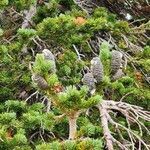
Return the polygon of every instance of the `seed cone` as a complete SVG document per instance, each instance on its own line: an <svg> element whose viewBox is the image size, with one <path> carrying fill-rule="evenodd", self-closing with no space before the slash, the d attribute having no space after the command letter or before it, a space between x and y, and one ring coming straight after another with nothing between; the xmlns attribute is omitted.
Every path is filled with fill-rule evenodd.
<svg viewBox="0 0 150 150"><path fill-rule="evenodd" d="M103 74L104 76L103 70L103 66L101 61L99 57L94 57L91 61L91 71L93 75L97 82L98 83L102 81L103 79Z"/></svg>

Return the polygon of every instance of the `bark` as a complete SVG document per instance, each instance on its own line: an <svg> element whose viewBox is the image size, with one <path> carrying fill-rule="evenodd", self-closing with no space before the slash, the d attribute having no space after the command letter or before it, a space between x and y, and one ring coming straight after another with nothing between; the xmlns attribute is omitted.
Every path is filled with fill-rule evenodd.
<svg viewBox="0 0 150 150"><path fill-rule="evenodd" d="M76 112L76 113L73 114L68 116L69 124L69 139L71 140L75 139L77 130L77 127L76 122L79 115L80 114Z"/></svg>
<svg viewBox="0 0 150 150"><path fill-rule="evenodd" d="M113 150L114 149L113 146L112 136L110 131L108 127L108 121L106 113L107 115L107 111L103 105L104 104L100 104L98 107L98 108L100 112L101 122L103 130L104 137L106 141L106 145L108 149L109 150Z"/></svg>

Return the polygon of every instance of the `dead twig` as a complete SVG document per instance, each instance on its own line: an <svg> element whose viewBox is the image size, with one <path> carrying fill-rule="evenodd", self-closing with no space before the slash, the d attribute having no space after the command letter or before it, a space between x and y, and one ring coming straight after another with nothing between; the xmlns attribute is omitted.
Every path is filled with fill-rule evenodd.
<svg viewBox="0 0 150 150"><path fill-rule="evenodd" d="M98 108L100 112L100 116L103 130L104 136L108 150L112 150L113 148L114 142L119 147L122 149L127 150L131 148L132 146L132 150L136 149L135 148L135 142L137 142L138 140L139 146L138 150L142 150L143 147L145 147L145 149L150 150L150 146L142 139L143 134L143 130L145 130L146 131L148 135L150 135L150 131L149 130L141 121L142 120L146 121L150 121L150 112L148 111L144 111L142 107L137 106L133 105L120 101L118 102L110 100L104 100L99 104L97 105L97 109ZM121 114L125 117L127 125L123 125L114 120L112 116L109 113L115 110L121 112ZM121 137L121 141L115 138L112 134L109 128L109 124L115 127L116 131L119 135ZM137 125L139 130L140 135L139 135L133 131L133 130L131 127L131 123L133 123ZM129 139L125 138L121 132L121 131L125 131L128 135Z"/></svg>
<svg viewBox="0 0 150 150"><path fill-rule="evenodd" d="M33 96L38 94L40 92L37 91L33 93L24 101L26 102L33 97Z"/></svg>

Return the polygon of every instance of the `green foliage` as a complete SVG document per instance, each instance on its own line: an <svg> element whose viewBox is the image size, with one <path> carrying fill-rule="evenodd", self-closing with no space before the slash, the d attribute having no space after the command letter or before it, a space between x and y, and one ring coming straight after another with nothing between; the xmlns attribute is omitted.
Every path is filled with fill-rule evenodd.
<svg viewBox="0 0 150 150"><path fill-rule="evenodd" d="M42 144L37 146L36 149L37 150L41 150L42 149L47 150L51 149L52 150L61 150L61 144L60 143L56 141L55 143L55 141L49 144Z"/></svg>
<svg viewBox="0 0 150 150"><path fill-rule="evenodd" d="M141 60L137 61L140 66L145 70L147 71L145 72L150 72L150 66L149 68L150 64L150 59L139 59Z"/></svg>
<svg viewBox="0 0 150 150"><path fill-rule="evenodd" d="M53 129L53 133L54 131L55 133L60 135L60 137L66 138L66 134L67 136L69 132L69 127L67 118L66 117L62 119L55 123L55 125Z"/></svg>
<svg viewBox="0 0 150 150"><path fill-rule="evenodd" d="M56 141L57 142L52 142L50 145L50 149L54 150L58 150L62 147L60 147L60 143Z"/></svg>
<svg viewBox="0 0 150 150"><path fill-rule="evenodd" d="M88 100L83 101L83 104L82 104L84 108L88 108L93 106L97 104L102 100L102 96L98 95L94 95L93 97L86 99Z"/></svg>
<svg viewBox="0 0 150 150"><path fill-rule="evenodd" d="M36 35L36 31L33 29L19 29L18 32L19 37L23 40L26 40L30 38L35 36Z"/></svg>
<svg viewBox="0 0 150 150"><path fill-rule="evenodd" d="M14 53L17 55L18 53L19 55L19 51L20 52L23 45L21 45L23 44L19 42L21 41L16 41L18 42L13 42L9 45L8 46L9 52ZM14 55L14 57L18 57L16 56Z"/></svg>
<svg viewBox="0 0 150 150"><path fill-rule="evenodd" d="M15 0L10 0L10 3L14 4L17 8L18 10L27 9L31 6L30 5L34 4L36 1L37 0L29 0L31 1L27 0L17 0L13 1Z"/></svg>
<svg viewBox="0 0 150 150"><path fill-rule="evenodd" d="M17 90L19 93L20 89L20 85L22 87L24 87L24 85L28 86L29 84L29 82L31 82L29 71L28 69L27 71L27 61L30 61L24 59L24 62L21 62L20 59L20 55L21 43L17 42L13 42L10 44L9 45L5 44L0 45L0 59L1 69L2 69L0 73L0 82L2 86L0 88L0 99L4 101L4 100L13 99L13 98L16 99L19 97L16 97L17 93ZM27 84L28 82L28 85Z"/></svg>
<svg viewBox="0 0 150 150"><path fill-rule="evenodd" d="M33 67L33 72L38 75L40 75L45 78L47 83L48 83L49 87L54 87L52 86L58 85L59 81L57 76L54 72L53 74L53 68L54 70L53 65L54 67L54 62L50 60L45 60L44 55L42 54L37 54L36 57Z"/></svg>
<svg viewBox="0 0 150 150"><path fill-rule="evenodd" d="M106 75L110 75L110 60L111 58L110 45L108 42L102 42L101 46L100 47L100 52L99 56L101 60L104 67L104 74Z"/></svg>
<svg viewBox="0 0 150 150"><path fill-rule="evenodd" d="M107 21L108 25L110 23L114 23L116 22L116 18L115 14L111 14L110 11L109 13L107 9L103 7L98 7L100 8L96 8L94 11L93 16L95 18L102 17L107 18L108 23ZM111 25L112 24L110 24L110 25Z"/></svg>
<svg viewBox="0 0 150 150"><path fill-rule="evenodd" d="M97 140L88 138L82 141L68 141L70 140L63 142L65 143L61 143L61 144L58 142L47 143L39 145L35 148L38 150L42 150L41 149L47 150L51 149L52 150L97 150L102 149L102 143L101 139L99 139Z"/></svg>
<svg viewBox="0 0 150 150"><path fill-rule="evenodd" d="M28 144L27 143L27 139L25 135L23 134L25 133L18 133L14 135L12 142L14 145L20 145L20 146Z"/></svg>
<svg viewBox="0 0 150 150"><path fill-rule="evenodd" d="M105 8L101 7L100 8L96 8L93 14L93 16L97 18L98 17L107 17L105 18L109 17L108 12Z"/></svg>
<svg viewBox="0 0 150 150"><path fill-rule="evenodd" d="M146 58L150 58L150 46L146 46L144 49L143 53L143 57Z"/></svg>
<svg viewBox="0 0 150 150"><path fill-rule="evenodd" d="M0 114L0 140L1 138L3 142L1 142L0 147L2 149L18 149L19 147L22 149L26 147L26 145L28 150L29 149L31 148L27 146L29 144L27 139L29 135L28 134L33 132L33 130L37 129L41 130L40 129L51 131L52 130L54 121L52 113L45 113L42 111L44 106L40 103L35 104L31 106L28 106L25 102L21 102L12 100L8 100L10 101L5 102L4 108L8 111ZM8 147L8 148L5 147L9 146ZM18 116L19 114L19 118Z"/></svg>
<svg viewBox="0 0 150 150"><path fill-rule="evenodd" d="M20 82L25 85L29 85L31 82L31 78L29 73L26 73L25 75L24 73L20 79Z"/></svg>
<svg viewBox="0 0 150 150"><path fill-rule="evenodd" d="M26 103L21 101L22 102L20 102L16 100L9 100L5 102L5 106L7 107L7 110L11 111L10 110L21 113L21 112L26 110Z"/></svg>
<svg viewBox="0 0 150 150"><path fill-rule="evenodd" d="M47 80L48 85L51 87L56 86L54 85L58 85L59 81L58 82L58 78L56 74L53 74L49 76Z"/></svg>
<svg viewBox="0 0 150 150"><path fill-rule="evenodd" d="M114 24L113 29L113 34L117 36L122 34L123 33L127 33L131 32L131 30L129 26L128 22L124 21L118 21Z"/></svg>
<svg viewBox="0 0 150 150"><path fill-rule="evenodd" d="M50 144L47 144L46 143L36 146L36 150L42 150L40 149L49 150L50 148Z"/></svg>
<svg viewBox="0 0 150 150"><path fill-rule="evenodd" d="M33 71L38 74L44 76L47 74L48 74L49 70L50 72L51 66L52 66L51 61L46 60L44 59L44 55L42 54L37 54L36 57L35 62L33 66Z"/></svg>
<svg viewBox="0 0 150 150"><path fill-rule="evenodd" d="M2 8L8 5L9 1L7 0L1 0L0 3L0 8Z"/></svg>
<svg viewBox="0 0 150 150"><path fill-rule="evenodd" d="M62 56L61 54L58 58L57 63L58 68L57 66L57 73L60 80L63 84L64 85L68 86L71 85L78 84L80 81L82 77L81 73L81 69L82 70L84 66L84 62L80 60L78 60L77 55L72 51L66 50Z"/></svg>
<svg viewBox="0 0 150 150"><path fill-rule="evenodd" d="M4 45L0 45L0 51L2 55L7 54L8 50L6 46Z"/></svg>
<svg viewBox="0 0 150 150"><path fill-rule="evenodd" d="M110 50L110 46L108 42L104 42L101 44L100 51L100 57L102 61L107 61L107 59L110 59L111 55Z"/></svg>
<svg viewBox="0 0 150 150"><path fill-rule="evenodd" d="M96 140L92 139L86 139L88 140L84 140L78 144L78 148L76 149L81 150L90 150L90 149L94 150L98 150L102 148L102 141L99 139Z"/></svg>
<svg viewBox="0 0 150 150"><path fill-rule="evenodd" d="M67 87L66 91L59 94L59 99L58 104L59 104L58 106L64 111L68 111L66 112L70 111L79 110L83 108L89 108L91 106L95 105L102 99L101 96L97 95L94 96L90 98L86 98L87 94L87 88L83 86L80 90L77 90L76 87L72 86L68 86L70 87Z"/></svg>
<svg viewBox="0 0 150 150"><path fill-rule="evenodd" d="M76 150L76 146L77 146L75 141L71 141L67 140L69 141L65 141L63 145L63 149L66 150Z"/></svg>
<svg viewBox="0 0 150 150"><path fill-rule="evenodd" d="M87 137L94 138L95 136L95 138L99 136L100 136L100 135L102 131L100 127L98 126L96 126L90 123L89 123L86 125L82 126L79 132L79 136L80 134Z"/></svg>
<svg viewBox="0 0 150 150"><path fill-rule="evenodd" d="M119 82L120 82L126 87L133 87L134 85L134 79L128 76L126 76L124 77L120 79L119 78Z"/></svg>
<svg viewBox="0 0 150 150"><path fill-rule="evenodd" d="M0 149L5 150L5 149L9 150L16 149L14 150L20 149L18 148L25 150L23 149L30 150L31 150L30 146L26 145L28 144L27 139L25 135L25 134L24 130L18 130L18 132L12 136L13 135L8 135L10 134L9 132L11 131L7 130L8 131L1 129L0 132L0 138L1 138L4 140L0 142Z"/></svg>
<svg viewBox="0 0 150 150"><path fill-rule="evenodd" d="M35 103L28 108L30 112L31 111L36 111L42 113L42 108L43 110L44 106L42 103Z"/></svg>
<svg viewBox="0 0 150 150"><path fill-rule="evenodd" d="M12 121L16 119L16 113L12 112L13 113L4 112L6 113L1 113L0 116L0 120L1 124L4 124L2 125L6 124L10 124L11 122Z"/></svg>
<svg viewBox="0 0 150 150"><path fill-rule="evenodd" d="M63 71L61 72L67 76L69 76L71 74L71 70L70 67L69 67L66 65L64 65L63 69L62 67L60 71Z"/></svg>
<svg viewBox="0 0 150 150"><path fill-rule="evenodd" d="M30 112L24 113L22 117L25 129L29 130L33 130L37 129L41 127L46 130L51 130L53 126L53 114L49 113L48 114L44 114L41 112L40 112L33 110L28 111Z"/></svg>
<svg viewBox="0 0 150 150"><path fill-rule="evenodd" d="M110 76L104 76L102 85L108 87L106 86L110 85L111 80L110 82Z"/></svg>
<svg viewBox="0 0 150 150"><path fill-rule="evenodd" d="M45 18L50 17L54 17L58 15L61 11L59 9L59 2L58 4L59 0L51 0L47 5L43 5L43 6L37 8L37 12L33 19L35 23L38 23L42 21L44 17Z"/></svg>
<svg viewBox="0 0 150 150"><path fill-rule="evenodd" d="M13 150L32 150L30 146L26 145L21 145L23 146L15 146Z"/></svg>
<svg viewBox="0 0 150 150"><path fill-rule="evenodd" d="M44 19L42 23L40 23L37 27L38 34L45 39L49 40L50 43L54 43L52 42L54 41L60 45L71 47L73 43L74 44L80 44L85 41L94 34L92 32L102 29L106 22L105 18L90 18L86 20L85 24L81 25L76 25L75 20L76 18L69 15L65 15L61 14L60 16L53 18L48 18ZM48 32L45 32L46 31Z"/></svg>
<svg viewBox="0 0 150 150"><path fill-rule="evenodd" d="M71 112L73 109L77 109L78 111L80 105L82 105L82 103L85 98L87 92L87 88L83 87L80 91L75 88L77 87L71 86L69 87L67 87L66 91L62 93L59 94L59 107L61 107L63 109L70 109Z"/></svg>

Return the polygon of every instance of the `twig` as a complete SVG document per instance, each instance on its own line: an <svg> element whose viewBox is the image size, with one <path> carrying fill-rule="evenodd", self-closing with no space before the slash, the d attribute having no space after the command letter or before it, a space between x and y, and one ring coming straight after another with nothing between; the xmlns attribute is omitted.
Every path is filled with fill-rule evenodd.
<svg viewBox="0 0 150 150"><path fill-rule="evenodd" d="M32 38L33 42L41 49L42 49L42 46L37 42L35 38Z"/></svg>
<svg viewBox="0 0 150 150"><path fill-rule="evenodd" d="M94 50L96 50L96 48L92 45L92 43L91 43L92 41L91 41L91 38L89 42L87 41L87 43L92 53L93 53L95 56L99 56L93 51L92 47L94 48ZM93 46L91 47L91 45ZM89 43L90 42L90 43Z"/></svg>
<svg viewBox="0 0 150 150"><path fill-rule="evenodd" d="M33 96L39 93L38 91L37 91L33 93L24 101L26 102Z"/></svg>
<svg viewBox="0 0 150 150"><path fill-rule="evenodd" d="M73 48L74 48L77 54L79 60L81 60L81 57L79 56L83 56L86 57L82 54L80 54L76 46L73 44Z"/></svg>
<svg viewBox="0 0 150 150"><path fill-rule="evenodd" d="M65 112L64 114L57 116L55 118L56 122L58 120L60 120L66 116Z"/></svg>
<svg viewBox="0 0 150 150"><path fill-rule="evenodd" d="M32 141L33 137L37 135L39 132L40 131L38 131L34 133L30 136L29 140Z"/></svg>
<svg viewBox="0 0 150 150"><path fill-rule="evenodd" d="M46 112L48 113L50 111L51 105L51 101L47 99L47 108Z"/></svg>
<svg viewBox="0 0 150 150"><path fill-rule="evenodd" d="M109 122L114 125L117 126L121 127L122 128L127 131L127 132L132 134L133 135L145 146L147 150L149 150L148 146L139 136L129 129L122 125L118 123L116 123L109 115Z"/></svg>
<svg viewBox="0 0 150 150"><path fill-rule="evenodd" d="M39 132L41 138L44 143L45 143L45 141L42 135L41 130Z"/></svg>
<svg viewBox="0 0 150 150"><path fill-rule="evenodd" d="M128 95L132 94L132 92L128 92L130 93L127 93L123 96L122 97L120 100L121 103Z"/></svg>

